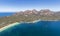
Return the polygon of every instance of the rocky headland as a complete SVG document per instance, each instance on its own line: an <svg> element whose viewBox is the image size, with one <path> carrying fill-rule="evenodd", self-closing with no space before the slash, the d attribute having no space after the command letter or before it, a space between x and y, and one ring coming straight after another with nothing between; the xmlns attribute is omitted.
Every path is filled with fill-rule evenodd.
<svg viewBox="0 0 60 36"><path fill-rule="evenodd" d="M48 9L43 9L39 11L38 11L35 9L31 10L21 11L14 13L14 14L10 16L0 17L0 28L1 28L10 24L17 22L29 22L33 21L41 19L39 20L42 21L59 21L60 19L60 11L52 11Z"/></svg>

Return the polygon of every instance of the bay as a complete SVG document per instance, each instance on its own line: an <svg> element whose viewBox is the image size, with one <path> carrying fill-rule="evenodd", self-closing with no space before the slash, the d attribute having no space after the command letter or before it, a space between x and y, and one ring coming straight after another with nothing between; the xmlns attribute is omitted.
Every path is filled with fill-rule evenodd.
<svg viewBox="0 0 60 36"><path fill-rule="evenodd" d="M31 23L22 23L13 27L7 29L2 32L0 32L0 36L60 36L60 21L37 21L39 22Z"/></svg>

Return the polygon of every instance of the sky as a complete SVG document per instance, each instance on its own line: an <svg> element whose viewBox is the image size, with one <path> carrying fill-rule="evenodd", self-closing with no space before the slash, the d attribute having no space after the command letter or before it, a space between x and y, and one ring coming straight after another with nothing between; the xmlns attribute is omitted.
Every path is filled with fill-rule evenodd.
<svg viewBox="0 0 60 36"><path fill-rule="evenodd" d="M38 10L45 9L49 9L55 11L60 11L60 0L0 0L0 12L15 12L19 11L30 10L34 9Z"/></svg>

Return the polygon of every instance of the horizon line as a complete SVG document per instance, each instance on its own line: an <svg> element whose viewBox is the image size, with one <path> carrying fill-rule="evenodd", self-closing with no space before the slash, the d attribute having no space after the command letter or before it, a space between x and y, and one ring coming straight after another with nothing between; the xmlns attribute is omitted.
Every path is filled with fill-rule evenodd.
<svg viewBox="0 0 60 36"><path fill-rule="evenodd" d="M8 10L0 11L0 13L11 12L17 12L29 10L35 10L33 9L27 9L23 10L14 10L10 11L12 10L6 11ZM46 10L47 9L34 9L38 11L42 10ZM47 10L53 11L60 11L60 10L55 10L49 9Z"/></svg>

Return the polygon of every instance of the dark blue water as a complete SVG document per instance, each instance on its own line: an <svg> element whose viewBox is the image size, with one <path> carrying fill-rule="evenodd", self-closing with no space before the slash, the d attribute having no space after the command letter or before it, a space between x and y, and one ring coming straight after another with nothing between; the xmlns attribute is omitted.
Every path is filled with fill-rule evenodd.
<svg viewBox="0 0 60 36"><path fill-rule="evenodd" d="M6 13L1 12L0 15L0 17L9 16L13 15L15 13L13 12L4 12Z"/></svg>
<svg viewBox="0 0 60 36"><path fill-rule="evenodd" d="M0 36L60 36L60 21L40 21L36 23L22 23L13 27L10 28L0 33Z"/></svg>

